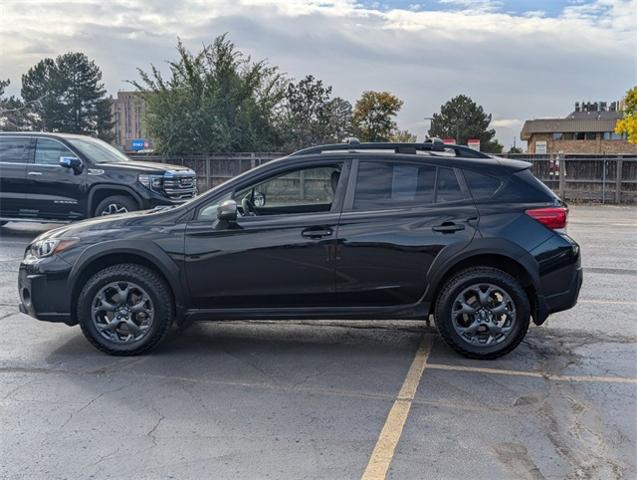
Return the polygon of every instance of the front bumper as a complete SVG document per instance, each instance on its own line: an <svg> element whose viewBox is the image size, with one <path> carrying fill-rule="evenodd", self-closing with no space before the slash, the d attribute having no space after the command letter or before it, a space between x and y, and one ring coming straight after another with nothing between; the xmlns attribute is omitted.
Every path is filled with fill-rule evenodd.
<svg viewBox="0 0 637 480"><path fill-rule="evenodd" d="M72 317L70 311L70 293L67 287L67 282L71 269L71 265L56 256L39 259L32 257L26 257L20 265L18 279L18 289L21 302L19 306L20 311L39 320L72 324Z"/></svg>

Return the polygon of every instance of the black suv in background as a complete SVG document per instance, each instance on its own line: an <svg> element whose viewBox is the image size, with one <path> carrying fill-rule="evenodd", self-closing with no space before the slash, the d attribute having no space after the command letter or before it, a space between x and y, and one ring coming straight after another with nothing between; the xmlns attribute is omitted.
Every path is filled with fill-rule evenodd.
<svg viewBox="0 0 637 480"><path fill-rule="evenodd" d="M182 205L172 208L89 220L52 230L36 238L26 251L19 273L20 310L38 319L80 325L86 337L95 347L114 355L138 354L150 349L162 339L173 322L214 319L426 319L431 314L443 339L460 353L473 358L493 358L513 350L525 336L530 319L541 325L550 313L574 307L582 283L579 246L564 232L568 210L561 200L531 174L529 163L489 157L464 147L428 142L421 144L368 144L330 145L305 149L247 172Z"/></svg>
<svg viewBox="0 0 637 480"><path fill-rule="evenodd" d="M91 137L67 134L30 133L0 133L0 224L12 220L75 220L104 215L147 209L160 205L171 205L193 198L196 193L196 177L193 171L184 167L151 162L134 161L112 146L102 141Z"/></svg>

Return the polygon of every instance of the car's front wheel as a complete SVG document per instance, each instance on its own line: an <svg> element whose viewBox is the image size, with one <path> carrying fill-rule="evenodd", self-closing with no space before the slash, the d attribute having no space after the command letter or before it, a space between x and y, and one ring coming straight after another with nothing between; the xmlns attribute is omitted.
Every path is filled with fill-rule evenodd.
<svg viewBox="0 0 637 480"><path fill-rule="evenodd" d="M97 348L111 355L136 355L146 352L158 344L165 336L173 320L173 304L170 289L158 274L146 267L135 264L119 264L104 269L95 274L87 281L80 294L77 305L77 316L84 335Z"/></svg>
<svg viewBox="0 0 637 480"><path fill-rule="evenodd" d="M95 217L102 216L125 213L137 210L139 205L131 198L121 195L115 195L106 198L99 203L96 208L94 214Z"/></svg>
<svg viewBox="0 0 637 480"><path fill-rule="evenodd" d="M514 277L503 271L489 267L474 267L456 274L445 283L437 299L435 313L435 323L440 334L447 344L463 355L471 358L482 359L493 359L512 351L523 339L528 329L530 317L530 307L528 297L520 284Z"/></svg>

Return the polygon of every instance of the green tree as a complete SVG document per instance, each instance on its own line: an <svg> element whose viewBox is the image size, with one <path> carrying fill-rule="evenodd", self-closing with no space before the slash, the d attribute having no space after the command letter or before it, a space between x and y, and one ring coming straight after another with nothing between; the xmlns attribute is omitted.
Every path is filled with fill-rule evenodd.
<svg viewBox="0 0 637 480"><path fill-rule="evenodd" d="M22 78L21 96L33 114L30 119L32 127L39 130L52 131L93 135L106 140L112 140L112 128L111 99L106 96L106 91L102 82L102 73L98 66L83 53L71 52L59 56L55 59L45 58L29 70Z"/></svg>
<svg viewBox="0 0 637 480"><path fill-rule="evenodd" d="M522 154L523 152L521 148L513 146L513 147L510 148L508 152L510 154Z"/></svg>
<svg viewBox="0 0 637 480"><path fill-rule="evenodd" d="M363 142L380 142L389 141L397 128L394 118L402 107L404 102L389 92L365 91L356 103L353 114L353 123L355 135Z"/></svg>
<svg viewBox="0 0 637 480"><path fill-rule="evenodd" d="M8 80L0 80L0 131L20 131L29 129L29 113L28 106L24 104L20 98L13 96L5 97L5 89L10 85L10 81Z"/></svg>
<svg viewBox="0 0 637 480"><path fill-rule="evenodd" d="M276 120L285 92L285 80L275 67L270 66L264 61L254 62L236 48L234 44L223 35L216 37L211 45L204 46L198 53L191 54L179 40L177 47L179 58L169 63L170 77L165 79L154 65L149 73L139 69L141 80L131 82L141 93L146 103L144 122L150 137L155 138L155 149L163 154L200 154L214 152L261 151L279 148L280 144L279 133L276 127Z"/></svg>
<svg viewBox="0 0 637 480"><path fill-rule="evenodd" d="M637 85L628 91L623 101L623 118L617 121L615 128L615 132L618 134L625 134L630 143L637 144Z"/></svg>
<svg viewBox="0 0 637 480"><path fill-rule="evenodd" d="M468 139L479 139L481 144L481 151L496 153L502 152L502 145L492 140L495 135L495 129L488 129L492 119L491 114L485 113L483 107L474 102L471 98L465 95L457 95L441 106L440 113L434 114L429 131L429 136L444 138L454 138L458 144L467 144Z"/></svg>
<svg viewBox="0 0 637 480"><path fill-rule="evenodd" d="M312 145L338 142L351 134L351 124L352 108L350 103L339 97L331 98L332 86L324 86L322 81L308 75L297 83L290 82L287 87L282 110L282 117L279 124L281 138L284 142L284 150L289 151Z"/></svg>
<svg viewBox="0 0 637 480"><path fill-rule="evenodd" d="M407 130L397 130L391 135L390 140L391 142L406 143L415 143L418 137Z"/></svg>

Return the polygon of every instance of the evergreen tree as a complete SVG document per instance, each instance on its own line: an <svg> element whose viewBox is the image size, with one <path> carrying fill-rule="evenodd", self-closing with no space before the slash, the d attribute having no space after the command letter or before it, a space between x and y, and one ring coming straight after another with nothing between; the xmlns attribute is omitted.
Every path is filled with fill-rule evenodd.
<svg viewBox="0 0 637 480"><path fill-rule="evenodd" d="M5 89L10 85L10 81L8 80L0 80L0 131L20 131L29 129L29 111L28 106L23 103L21 99L14 96L5 97Z"/></svg>
<svg viewBox="0 0 637 480"><path fill-rule="evenodd" d="M33 128L39 130L93 135L106 140L112 139L112 128L111 99L106 96L106 90L101 82L102 74L98 66L83 53L70 52L59 56L55 59L47 58L42 60L22 76L22 98L29 106L34 115L30 122Z"/></svg>
<svg viewBox="0 0 637 480"><path fill-rule="evenodd" d="M428 136L444 138L454 138L458 144L467 144L468 139L479 139L481 144L481 150L487 152L498 153L502 151L502 146L496 140L492 141L496 131L489 128L492 118L490 114L485 113L483 107L474 102L471 98L465 95L458 95L442 105L440 113L434 114Z"/></svg>

